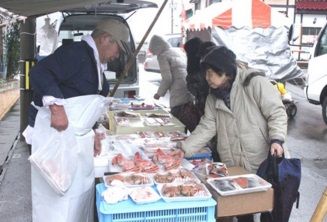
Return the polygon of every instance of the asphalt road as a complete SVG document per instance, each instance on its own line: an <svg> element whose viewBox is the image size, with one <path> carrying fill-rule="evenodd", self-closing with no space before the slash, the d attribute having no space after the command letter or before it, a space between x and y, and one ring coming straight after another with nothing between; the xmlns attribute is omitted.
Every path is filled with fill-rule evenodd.
<svg viewBox="0 0 327 222"><path fill-rule="evenodd" d="M301 88L288 84L287 88L292 94L298 108L298 112L293 120L289 121L287 145L290 151L292 157L301 159L302 165L302 178L300 188L300 205L299 209L293 209L290 221L291 222L309 221L323 192L327 185L327 126L324 122L322 116L322 111L321 106L315 105L308 103Z"/></svg>

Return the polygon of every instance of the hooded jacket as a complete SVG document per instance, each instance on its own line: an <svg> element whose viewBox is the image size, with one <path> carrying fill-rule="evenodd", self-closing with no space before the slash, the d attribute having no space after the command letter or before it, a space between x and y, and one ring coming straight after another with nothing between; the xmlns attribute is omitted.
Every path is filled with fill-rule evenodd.
<svg viewBox="0 0 327 222"><path fill-rule="evenodd" d="M154 35L151 39L149 46L150 51L157 56L161 74L162 78L160 85L158 89L157 94L161 97L165 95L168 90L170 91L170 108L180 105L185 104L193 100L192 94L188 91L186 84L186 74L187 76L186 67L186 56L180 51L171 47L168 42L161 37L156 35Z"/></svg>
<svg viewBox="0 0 327 222"><path fill-rule="evenodd" d="M199 148L204 147L211 138L217 135L217 150L221 159L228 167L235 166L240 166L255 174L261 162L265 160L270 149L271 140L276 139L284 142L287 132L287 117L284 106L277 91L266 77L258 75L254 76L251 81L247 81L247 77L253 73L258 73L258 70L250 69L243 65L237 64L237 74L230 93L230 110L221 99L217 99L213 94L208 95L205 108L205 113L202 117L200 123L192 133L182 144L186 156L190 156L197 152Z"/></svg>

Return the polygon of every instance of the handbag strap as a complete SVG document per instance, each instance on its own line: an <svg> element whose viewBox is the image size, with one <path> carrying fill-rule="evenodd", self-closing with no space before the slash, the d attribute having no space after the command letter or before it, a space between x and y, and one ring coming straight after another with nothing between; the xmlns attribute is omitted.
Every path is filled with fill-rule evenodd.
<svg viewBox="0 0 327 222"><path fill-rule="evenodd" d="M271 171L272 175L273 179L276 183L279 182L279 175L278 164L285 158L283 153L282 157L278 157L275 155L271 155L270 151L268 154L268 159L270 163L269 165L271 166L270 173Z"/></svg>

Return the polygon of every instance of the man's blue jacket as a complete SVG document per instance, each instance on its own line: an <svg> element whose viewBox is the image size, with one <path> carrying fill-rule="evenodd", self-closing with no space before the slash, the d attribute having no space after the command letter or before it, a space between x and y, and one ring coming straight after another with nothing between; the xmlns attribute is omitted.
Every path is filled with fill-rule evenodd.
<svg viewBox="0 0 327 222"><path fill-rule="evenodd" d="M104 96L107 96L109 92L109 85L103 73L103 80L102 91L98 92L98 78L96 61L94 55L93 50L84 40L60 47L52 54L42 60L33 67L30 72L31 80L31 85L34 92L33 99L36 106L43 106L42 99L43 96L52 96L56 98L68 98L85 95L96 94L100 94ZM31 105L29 109L29 117L28 121L30 126L34 126L35 118L38 111Z"/></svg>

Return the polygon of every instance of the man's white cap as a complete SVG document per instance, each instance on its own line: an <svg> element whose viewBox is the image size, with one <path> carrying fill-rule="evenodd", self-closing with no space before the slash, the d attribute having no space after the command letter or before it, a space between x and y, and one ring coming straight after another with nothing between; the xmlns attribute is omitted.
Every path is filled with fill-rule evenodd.
<svg viewBox="0 0 327 222"><path fill-rule="evenodd" d="M118 43L119 47L125 52L126 52L126 50L123 44L124 41L126 45L127 42L129 42L129 31L127 27L124 23L117 21L119 20L111 19L106 19L108 20L103 20L101 21L97 24L95 29L103 31L111 35L113 39L114 40Z"/></svg>

